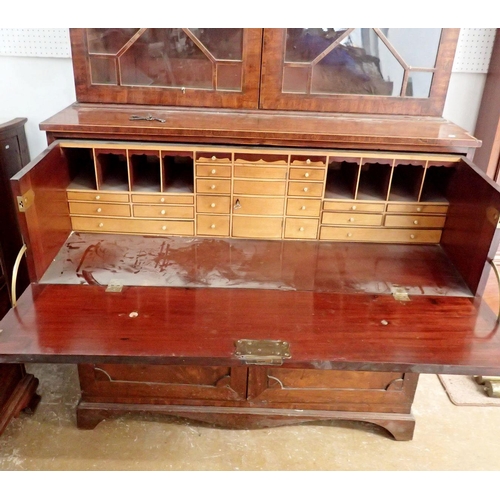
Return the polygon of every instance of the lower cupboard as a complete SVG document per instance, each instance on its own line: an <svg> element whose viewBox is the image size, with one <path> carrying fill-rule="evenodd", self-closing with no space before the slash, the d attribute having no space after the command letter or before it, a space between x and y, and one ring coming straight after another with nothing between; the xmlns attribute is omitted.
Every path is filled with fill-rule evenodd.
<svg viewBox="0 0 500 500"><path fill-rule="evenodd" d="M412 440L415 422L411 410L419 374L407 373L304 369L269 366L178 366L111 364L78 364L82 397L77 409L78 428L91 429L104 419L129 412L146 412L175 415L230 428L261 428L310 421L333 420L355 420L375 423L388 431L398 440Z"/></svg>

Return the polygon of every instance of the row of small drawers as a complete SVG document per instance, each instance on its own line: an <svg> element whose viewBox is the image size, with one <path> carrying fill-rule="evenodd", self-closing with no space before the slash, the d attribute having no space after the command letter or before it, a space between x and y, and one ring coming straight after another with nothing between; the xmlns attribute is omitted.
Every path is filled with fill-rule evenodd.
<svg viewBox="0 0 500 500"><path fill-rule="evenodd" d="M234 178L265 179L281 179L286 180L287 176L288 168L284 166L272 166L268 167L258 166L248 166L234 165ZM196 164L196 173L197 177L204 177L227 178L232 177L231 166L227 165L214 165ZM294 180L304 180L323 181L325 177L326 169L316 169L291 167L289 173L289 179Z"/></svg>
<svg viewBox="0 0 500 500"><path fill-rule="evenodd" d="M203 236L261 238L272 239L281 238L283 218L265 217L232 216L232 229L229 215L198 215L196 219L196 234ZM184 221L174 220L164 221L133 219L114 219L91 217L72 217L72 223L74 231L110 232L146 234L192 236L195 234L194 221ZM346 228L331 226L321 226L319 240L344 241L362 241L404 243L439 243L441 235L441 230L419 230L379 228ZM318 239L318 219L285 218L285 226L284 237L291 239Z"/></svg>
<svg viewBox="0 0 500 500"><path fill-rule="evenodd" d="M287 181L261 180L246 180L236 179L232 181L229 179L198 179L196 181L196 189L197 193L215 194L231 194L231 182L233 182L232 194L270 196L284 196L287 188ZM323 182L297 181L290 181L288 184L288 190L287 194L290 196L303 196L320 198L323 194Z"/></svg>

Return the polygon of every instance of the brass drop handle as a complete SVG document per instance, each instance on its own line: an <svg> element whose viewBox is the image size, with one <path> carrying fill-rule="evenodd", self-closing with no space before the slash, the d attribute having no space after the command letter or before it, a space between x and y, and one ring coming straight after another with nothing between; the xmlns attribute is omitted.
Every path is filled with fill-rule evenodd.
<svg viewBox="0 0 500 500"><path fill-rule="evenodd" d="M234 206L234 210L237 210L242 208L241 204L239 200L240 199L236 199Z"/></svg>
<svg viewBox="0 0 500 500"><path fill-rule="evenodd" d="M26 244L23 244L16 258L13 268L13 272L11 286L11 302L12 308L16 307L17 303L17 296L16 292L17 282L17 277L20 265L21 260L24 254L27 250Z"/></svg>

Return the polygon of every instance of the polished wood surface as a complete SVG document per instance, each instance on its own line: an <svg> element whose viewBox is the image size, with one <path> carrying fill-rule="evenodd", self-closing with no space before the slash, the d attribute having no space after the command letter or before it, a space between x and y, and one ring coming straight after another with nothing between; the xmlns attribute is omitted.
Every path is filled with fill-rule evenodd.
<svg viewBox="0 0 500 500"><path fill-rule="evenodd" d="M151 364L238 365L243 364L235 355L235 341L246 338L283 340L290 343L292 357L283 364L290 367L355 370L406 371L430 373L496 374L500 369L500 339L495 315L486 304L468 298L415 296L408 302L397 301L394 297L368 294L342 294L242 289L127 287L120 293L107 293L103 287L72 285L33 285L22 297L16 309L8 313L0 325L3 330L0 361L144 363Z"/></svg>
<svg viewBox="0 0 500 500"><path fill-rule="evenodd" d="M48 133L49 139L62 138L92 138L153 141L190 142L214 144L255 144L281 146L296 146L325 148L371 149L430 152L465 153L480 146L480 142L463 129L445 119L436 117L421 117L416 119L387 115L366 115L322 113L320 121L314 113L202 109L192 108L188 111L184 108L122 105L97 105L74 104L41 123L40 128ZM165 123L150 121L135 122L130 120L131 115L142 115L148 113L165 120Z"/></svg>

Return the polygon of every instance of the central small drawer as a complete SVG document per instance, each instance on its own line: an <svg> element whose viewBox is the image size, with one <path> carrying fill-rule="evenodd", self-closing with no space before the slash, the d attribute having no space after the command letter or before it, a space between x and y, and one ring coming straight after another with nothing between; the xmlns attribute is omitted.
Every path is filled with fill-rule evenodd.
<svg viewBox="0 0 500 500"><path fill-rule="evenodd" d="M69 202L69 206L70 214L87 215L115 216L130 217L130 206L125 204L119 204L91 202Z"/></svg>
<svg viewBox="0 0 500 500"><path fill-rule="evenodd" d="M175 218L190 219L194 218L194 207L190 206L182 206L176 205L172 206L160 205L135 205L133 208L134 217L155 218Z"/></svg>
<svg viewBox="0 0 500 500"><path fill-rule="evenodd" d="M286 181L256 181L234 180L233 191L234 194L251 195L267 195L284 196L286 187Z"/></svg>
<svg viewBox="0 0 500 500"><path fill-rule="evenodd" d="M352 213L328 212L324 212L322 218L322 224L345 225L358 225L381 226L382 222L383 216L378 214Z"/></svg>
<svg viewBox="0 0 500 500"><path fill-rule="evenodd" d="M234 174L235 178L269 179L286 179L287 173L287 167L278 166L272 167L249 166L235 165L234 170Z"/></svg>
<svg viewBox="0 0 500 500"><path fill-rule="evenodd" d="M303 216L319 216L321 208L321 200L308 199L298 198L289 198L287 204L287 215Z"/></svg>
<svg viewBox="0 0 500 500"><path fill-rule="evenodd" d="M257 197L233 196L232 210L235 215L283 215L284 211L284 205L285 201L284 197Z"/></svg>

